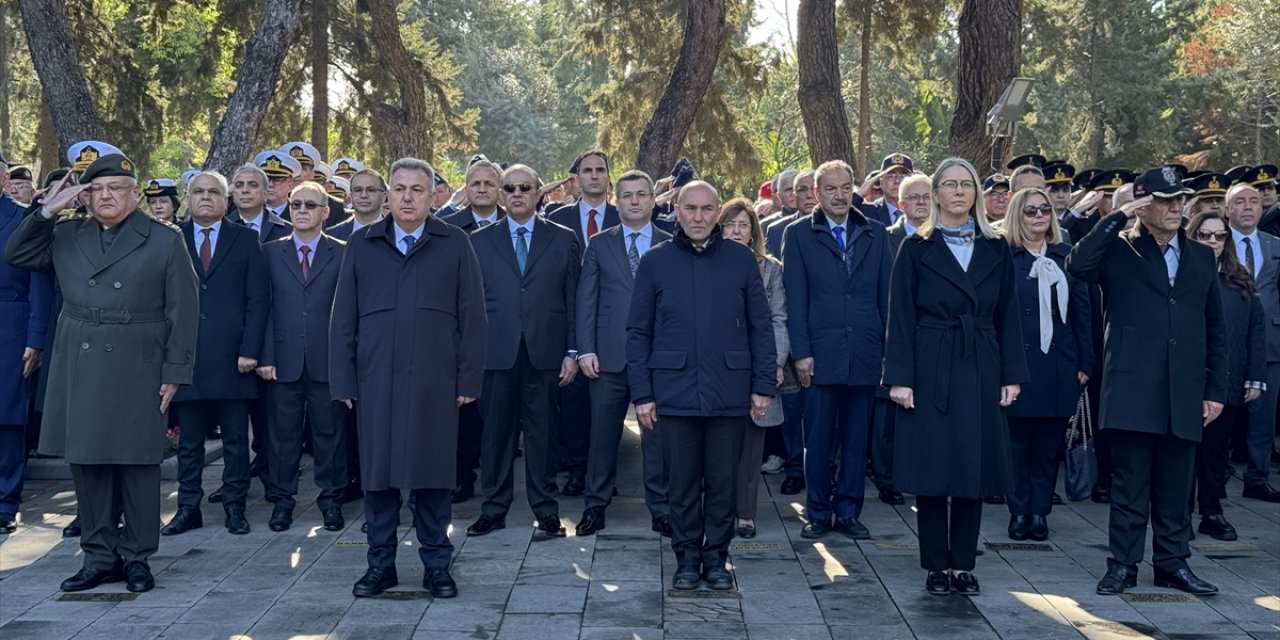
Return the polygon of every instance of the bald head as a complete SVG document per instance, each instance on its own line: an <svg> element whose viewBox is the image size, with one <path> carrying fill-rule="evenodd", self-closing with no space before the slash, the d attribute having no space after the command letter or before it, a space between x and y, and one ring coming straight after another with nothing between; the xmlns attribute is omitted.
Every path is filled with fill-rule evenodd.
<svg viewBox="0 0 1280 640"><path fill-rule="evenodd" d="M1245 235L1252 234L1260 221L1262 209L1261 196L1259 191L1253 186L1247 183L1238 183L1228 190L1225 199L1227 217L1232 228Z"/></svg>
<svg viewBox="0 0 1280 640"><path fill-rule="evenodd" d="M719 194L713 186L703 181L695 180L684 186L679 193L677 205L677 219L682 231L695 245L703 245L714 230L719 207Z"/></svg>

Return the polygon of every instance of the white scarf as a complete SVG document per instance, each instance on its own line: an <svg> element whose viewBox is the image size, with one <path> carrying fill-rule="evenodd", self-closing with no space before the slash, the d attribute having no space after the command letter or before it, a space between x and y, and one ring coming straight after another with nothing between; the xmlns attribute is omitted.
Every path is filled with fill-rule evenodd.
<svg viewBox="0 0 1280 640"><path fill-rule="evenodd" d="M1052 289L1056 288L1060 317L1066 322L1069 295L1067 282L1064 274L1055 261L1045 256L1044 252L1047 248L1047 244L1038 252L1028 250L1034 257L1029 276L1038 280L1040 350L1047 354L1051 346L1053 335Z"/></svg>

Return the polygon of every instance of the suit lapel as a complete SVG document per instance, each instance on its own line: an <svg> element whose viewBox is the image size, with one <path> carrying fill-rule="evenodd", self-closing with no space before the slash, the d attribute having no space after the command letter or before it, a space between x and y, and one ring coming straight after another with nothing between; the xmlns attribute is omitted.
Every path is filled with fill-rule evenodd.
<svg viewBox="0 0 1280 640"><path fill-rule="evenodd" d="M215 243L209 270L204 274L207 276L212 274L218 267L225 257L230 252L236 241L237 233L228 231L228 225L224 219L224 224L219 227L218 234L219 238ZM252 234L252 229L245 229Z"/></svg>
<svg viewBox="0 0 1280 640"><path fill-rule="evenodd" d="M75 235L76 243L90 263L95 266L99 264L103 257L100 240L101 226L96 220L89 218L80 223Z"/></svg>
<svg viewBox="0 0 1280 640"><path fill-rule="evenodd" d="M293 242L286 242L281 244L279 251L280 258L284 261L290 272L303 287L307 286L307 281L303 278L301 268L301 263ZM311 272L314 277L315 269L313 265ZM313 264L318 256L312 256Z"/></svg>
<svg viewBox="0 0 1280 640"><path fill-rule="evenodd" d="M322 235L318 244L316 254L312 261L310 270L311 278L308 283L315 281L324 268L332 262L337 251L335 243L326 236Z"/></svg>
<svg viewBox="0 0 1280 640"><path fill-rule="evenodd" d="M149 222L140 211L135 211L122 223L115 239L102 259L96 267L95 274L102 271L122 259L142 244L146 240Z"/></svg>
<svg viewBox="0 0 1280 640"><path fill-rule="evenodd" d="M871 251L876 244L873 239L875 238L874 232L869 224L852 226L854 227L851 235L855 236L850 240L854 243L854 252L852 258L852 265L848 272L850 278ZM879 243L883 245L883 240Z"/></svg>
<svg viewBox="0 0 1280 640"><path fill-rule="evenodd" d="M999 263L999 259L995 250L989 241L979 235L974 240L974 249L966 275L976 290L977 286L991 274Z"/></svg>
<svg viewBox="0 0 1280 640"><path fill-rule="evenodd" d="M552 228L546 220L538 216L534 216L533 221L534 235L539 236L539 242L531 244L526 265L525 273L530 272L537 261L548 251L549 245L555 241L555 236L551 233Z"/></svg>
<svg viewBox="0 0 1280 640"><path fill-rule="evenodd" d="M827 225L825 215L817 213L815 209L815 213L811 216L810 223L811 232L816 233L818 243L826 248L836 256L843 261L844 256L836 242L831 228Z"/></svg>
<svg viewBox="0 0 1280 640"><path fill-rule="evenodd" d="M600 241L604 244L607 251L614 257L623 273L627 274L628 279L633 279L635 275L631 273L630 262L628 255L629 247L629 235L630 231L619 226L601 233L603 237Z"/></svg>
<svg viewBox="0 0 1280 640"><path fill-rule="evenodd" d="M1148 263L1147 275L1154 279L1154 283L1160 291L1170 292L1171 288L1168 277L1168 268L1164 256L1155 240L1149 233L1134 231L1132 238L1132 245L1143 259ZM1180 245L1185 244L1180 237ZM1181 260L1179 260L1179 270L1181 270ZM1140 224L1135 228L1141 228Z"/></svg>
<svg viewBox="0 0 1280 640"><path fill-rule="evenodd" d="M921 259L923 263L937 272L967 294L975 305L977 304L977 295L971 279L965 272L952 252L946 245L945 241L938 237L940 231L934 231L933 235L929 240L930 247ZM975 246L975 258L977 253Z"/></svg>

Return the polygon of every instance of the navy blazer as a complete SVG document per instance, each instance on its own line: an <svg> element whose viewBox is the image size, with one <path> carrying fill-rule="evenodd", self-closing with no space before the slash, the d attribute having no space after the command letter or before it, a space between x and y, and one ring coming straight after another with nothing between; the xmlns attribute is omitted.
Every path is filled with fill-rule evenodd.
<svg viewBox="0 0 1280 640"><path fill-rule="evenodd" d="M765 235L766 245L766 249L769 254L781 260L783 259L783 238L786 227L802 216L798 211L775 220L763 231Z"/></svg>
<svg viewBox="0 0 1280 640"><path fill-rule="evenodd" d="M272 303L267 326L264 354L258 366L276 366L276 381L288 383L299 381L305 374L309 380L324 383L329 381L328 360L330 316L345 243L323 233L319 238L315 252L310 261L309 277L304 280L293 234L266 244L262 248L271 278Z"/></svg>
<svg viewBox="0 0 1280 640"><path fill-rule="evenodd" d="M472 208L469 206L461 210L451 212L439 217L441 221L459 228L467 233L471 233L479 229ZM502 221L506 214L502 207L496 207L496 221Z"/></svg>
<svg viewBox="0 0 1280 640"><path fill-rule="evenodd" d="M292 225L283 218L265 207L259 231L259 242L264 244L292 234ZM232 208L223 219L244 226L248 226L241 216L239 211Z"/></svg>
<svg viewBox="0 0 1280 640"><path fill-rule="evenodd" d="M1244 387L1246 382L1257 382L1266 383L1267 351L1266 315L1259 295L1255 294L1246 297L1240 288L1220 273L1219 275L1228 350L1228 361L1226 391L1227 404L1236 407L1243 406Z"/></svg>
<svg viewBox="0 0 1280 640"><path fill-rule="evenodd" d="M745 245L723 239L717 227L703 250L698 251L679 228L673 240L658 244L643 255L637 271L627 327L627 372L634 404L656 403L659 416L749 416L752 393L772 397L776 392L776 350L771 313L755 253Z"/></svg>
<svg viewBox="0 0 1280 640"><path fill-rule="evenodd" d="M785 287L792 358L815 358L813 383L874 386L880 382L888 304L889 279L892 267L891 247L884 224L864 218L856 209L850 211L848 219L849 235L847 247L851 254L852 270L846 268L845 255L838 247L826 216L818 206L810 215L799 219L787 226L784 238L783 281Z"/></svg>
<svg viewBox="0 0 1280 640"><path fill-rule="evenodd" d="M547 213L545 217L549 220L574 231L580 247L586 247L588 239L584 236L579 206L577 202L567 205L563 205ZM611 203L606 202L603 219L597 221L598 232L621 224L617 208Z"/></svg>
<svg viewBox="0 0 1280 640"><path fill-rule="evenodd" d="M34 272L13 267L0 260L0 328L0 357L6 365L0 371L0 425L22 425L27 423L30 384L22 375L22 356L27 347L40 350L46 349L54 291L53 275L49 272ZM26 213L26 209L7 195L0 195L0 246L4 246Z"/></svg>

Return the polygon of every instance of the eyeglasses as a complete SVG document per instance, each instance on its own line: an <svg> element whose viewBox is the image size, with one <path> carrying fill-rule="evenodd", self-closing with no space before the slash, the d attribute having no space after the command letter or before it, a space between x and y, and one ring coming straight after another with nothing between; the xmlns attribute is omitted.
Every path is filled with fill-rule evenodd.
<svg viewBox="0 0 1280 640"><path fill-rule="evenodd" d="M506 184L502 186L503 191L509 194L515 193L517 189L522 193L527 193L533 190L534 186L529 184Z"/></svg>
<svg viewBox="0 0 1280 640"><path fill-rule="evenodd" d="M992 191L988 191L986 195L995 199L1004 200L1010 198L1010 192L1007 190L1000 190L998 191L994 190Z"/></svg>
<svg viewBox="0 0 1280 640"><path fill-rule="evenodd" d="M726 230L750 230L752 226L751 222L747 221L738 221L734 222L727 222L722 225Z"/></svg>
<svg viewBox="0 0 1280 640"><path fill-rule="evenodd" d="M100 197L105 191L110 193L114 197L122 194L132 188L132 185L126 184L113 184L109 185L94 185L90 186L85 190L93 197Z"/></svg>
<svg viewBox="0 0 1280 640"><path fill-rule="evenodd" d="M303 209L310 211L322 206L322 204L317 202L296 200L289 203L289 207L292 209Z"/></svg>
<svg viewBox="0 0 1280 640"><path fill-rule="evenodd" d="M1039 206L1027 205L1022 208L1022 213L1029 217L1034 217L1049 216L1053 214L1054 209L1051 205L1046 203Z"/></svg>
<svg viewBox="0 0 1280 640"><path fill-rule="evenodd" d="M963 180L959 181L955 180L948 180L939 183L939 187L952 191L963 190L971 190L976 188L976 182L969 180Z"/></svg>
<svg viewBox="0 0 1280 640"><path fill-rule="evenodd" d="M350 192L354 195L371 194L375 194L386 191L385 189L378 187L352 187Z"/></svg>
<svg viewBox="0 0 1280 640"><path fill-rule="evenodd" d="M903 199L908 202L923 204L930 202L930 195L926 193L922 194L912 194L908 195Z"/></svg>
<svg viewBox="0 0 1280 640"><path fill-rule="evenodd" d="M1202 241L1225 242L1229 235L1228 231L1215 232L1203 230L1199 230L1197 233L1197 238Z"/></svg>

